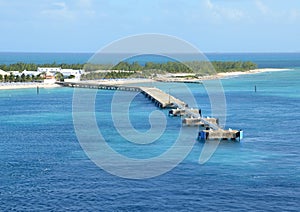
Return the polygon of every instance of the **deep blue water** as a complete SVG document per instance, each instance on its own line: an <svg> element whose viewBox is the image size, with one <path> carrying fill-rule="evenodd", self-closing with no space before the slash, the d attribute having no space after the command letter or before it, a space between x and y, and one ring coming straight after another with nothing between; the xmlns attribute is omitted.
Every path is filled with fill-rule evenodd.
<svg viewBox="0 0 300 212"><path fill-rule="evenodd" d="M85 154L79 144L73 127L72 110L73 89L66 88L52 89L41 89L38 96L35 89L0 91L0 210L35 211L51 210L56 211L74 210L99 211L220 211L298 211L300 204L300 170L299 166L300 136L300 69L289 71L248 75L222 80L227 102L227 127L244 129L245 137L241 142L222 142L210 160L202 166L197 162L204 144L196 141L193 149L185 160L168 173L154 178L139 180L124 179L110 174L96 166ZM166 133L157 141L146 148L128 142L118 134L111 119L111 109L110 105L114 91L103 91L98 91L96 102L97 123L110 146L125 155L132 157L150 157L160 154L172 144L181 125L178 118L165 117L168 122ZM149 128L148 117L150 112L157 109L148 99L138 94L130 106L130 118L134 127L144 132ZM209 99L202 85L188 84L204 115L210 115ZM161 84L160 87L166 91L171 90L172 95L185 99L186 94L180 88L181 84ZM168 110L159 110L166 115ZM253 92L256 84L257 92Z"/></svg>
<svg viewBox="0 0 300 212"><path fill-rule="evenodd" d="M4 52L0 52L0 64L11 64L19 62L28 63L44 64L49 63L53 63L55 62L59 64L62 63L72 64L73 63L84 63L88 61L88 59L94 54L88 53L27 53L9 52L11 53Z"/></svg>
<svg viewBox="0 0 300 212"><path fill-rule="evenodd" d="M251 61L257 63L259 68L291 68L300 67L300 53L207 53L206 56L210 61ZM34 63L40 64L51 63L55 62L59 64L61 63L65 63L69 64L74 63L86 63L93 54L91 53L10 53L0 52L0 64L10 64L19 62ZM139 59L139 62L143 63L147 61L158 62L164 62L168 61L166 58L154 56L150 57L147 55L144 60L141 56ZM195 60L195 55L188 55L181 55L180 58L185 61ZM110 56L107 56L107 58L114 57L114 55Z"/></svg>

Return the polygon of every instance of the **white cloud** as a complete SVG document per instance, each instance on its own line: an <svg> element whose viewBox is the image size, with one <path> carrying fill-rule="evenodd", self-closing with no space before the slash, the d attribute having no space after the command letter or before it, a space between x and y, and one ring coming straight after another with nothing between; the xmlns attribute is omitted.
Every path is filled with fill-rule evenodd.
<svg viewBox="0 0 300 212"><path fill-rule="evenodd" d="M72 11L70 11L66 3L64 2L55 2L50 5L50 8L45 9L41 11L41 14L51 18L59 19L62 18L70 20L74 19L74 15Z"/></svg>
<svg viewBox="0 0 300 212"><path fill-rule="evenodd" d="M80 11L84 13L85 15L92 16L96 14L96 11L94 9L94 1L92 0L78 0L76 3L76 9L74 10L79 11Z"/></svg>
<svg viewBox="0 0 300 212"><path fill-rule="evenodd" d="M66 8L66 3L64 2L54 2L52 5L52 6L57 7L58 10L62 9L61 10L67 9Z"/></svg>
<svg viewBox="0 0 300 212"><path fill-rule="evenodd" d="M288 12L288 16L290 21L293 22L299 21L300 19L300 10L292 9L292 10Z"/></svg>
<svg viewBox="0 0 300 212"><path fill-rule="evenodd" d="M243 18L245 17L245 13L241 10L240 9L222 6L219 4L214 3L210 0L205 0L205 4L206 8L210 11L210 13L215 20L216 21L221 21L224 19L230 20L233 21L239 21Z"/></svg>
<svg viewBox="0 0 300 212"><path fill-rule="evenodd" d="M89 9L93 7L93 1L91 0L78 0L77 3L78 6L82 8L88 8Z"/></svg>
<svg viewBox="0 0 300 212"><path fill-rule="evenodd" d="M213 9L214 7L214 6L210 0L206 0L205 2L207 7L210 9Z"/></svg>
<svg viewBox="0 0 300 212"><path fill-rule="evenodd" d="M296 23L300 21L300 8L296 6L292 7L292 6L285 4L286 5L272 4L268 2L270 4L266 4L266 1L260 0L255 0L255 6L262 16L261 18L259 19L268 21L270 23L285 23L283 24L290 23Z"/></svg>
<svg viewBox="0 0 300 212"><path fill-rule="evenodd" d="M57 2L53 2L49 7L49 5L43 10L41 12L42 15L55 19L62 19L66 20L73 21L80 19L84 17L93 17L96 13L93 6L93 0L77 0L76 2L68 4L64 1Z"/></svg>
<svg viewBox="0 0 300 212"><path fill-rule="evenodd" d="M269 13L270 13L270 8L264 4L261 0L256 0L255 2L256 6L261 13L265 15Z"/></svg>

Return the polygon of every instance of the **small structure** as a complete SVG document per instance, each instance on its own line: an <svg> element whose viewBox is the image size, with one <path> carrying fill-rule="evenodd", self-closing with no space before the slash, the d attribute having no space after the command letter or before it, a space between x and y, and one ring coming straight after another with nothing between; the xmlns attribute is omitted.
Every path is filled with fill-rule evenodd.
<svg viewBox="0 0 300 212"><path fill-rule="evenodd" d="M54 75L49 75L47 74L44 80L44 83L47 84L55 84L56 80Z"/></svg>
<svg viewBox="0 0 300 212"><path fill-rule="evenodd" d="M188 117L190 118L185 118L182 120L182 124L188 126L194 126L209 127L209 124L208 123L212 124L217 125L219 124L219 120L216 118L211 118L209 117L200 119L202 118L198 117L194 118L192 117Z"/></svg>
<svg viewBox="0 0 300 212"><path fill-rule="evenodd" d="M233 129L225 130L221 129L217 130L207 129L199 132L198 136L198 140L203 140L201 141L210 140L220 140L218 139L225 140L235 140L239 139L239 140L243 139L243 131L241 130L231 130Z"/></svg>
<svg viewBox="0 0 300 212"><path fill-rule="evenodd" d="M177 109L173 109L169 110L169 116L187 116L191 113L190 112L194 113L198 115L201 113L201 110L195 109L189 109L189 113L186 112L188 111L184 108L175 108Z"/></svg>
<svg viewBox="0 0 300 212"><path fill-rule="evenodd" d="M82 74L84 73L84 70L65 69L63 69L60 67L38 67L37 72L39 74L45 74L44 84L45 83L55 83L55 77L57 73L61 73L65 79L66 82L79 82Z"/></svg>
<svg viewBox="0 0 300 212"><path fill-rule="evenodd" d="M60 73L65 77L64 81L67 82L79 82L81 77L81 75L85 72L82 70L66 69L61 69Z"/></svg>

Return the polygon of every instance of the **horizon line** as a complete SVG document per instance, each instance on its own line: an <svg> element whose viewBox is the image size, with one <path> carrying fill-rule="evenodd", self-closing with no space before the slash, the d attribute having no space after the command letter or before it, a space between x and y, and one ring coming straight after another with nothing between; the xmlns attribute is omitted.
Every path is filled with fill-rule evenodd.
<svg viewBox="0 0 300 212"><path fill-rule="evenodd" d="M260 51L253 51L245 52L233 51L231 52L227 51L221 52L223 51L209 51L205 52L201 52L204 54L271 54L269 53L276 54L283 54L296 53L300 53L300 51ZM29 52L23 51L0 51L0 55L2 53L15 53L34 54L94 54L97 52L89 52L73 51L75 52L66 51L58 52L54 51L50 51L48 52L44 51L38 52L40 51L27 51ZM179 53L182 54L193 54L191 53ZM120 54L127 54L125 53L117 53ZM114 54L116 53L111 53Z"/></svg>

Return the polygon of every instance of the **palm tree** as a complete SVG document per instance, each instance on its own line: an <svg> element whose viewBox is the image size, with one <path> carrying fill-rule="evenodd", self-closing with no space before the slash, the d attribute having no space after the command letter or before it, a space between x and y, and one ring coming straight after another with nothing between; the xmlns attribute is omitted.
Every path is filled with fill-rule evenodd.
<svg viewBox="0 0 300 212"><path fill-rule="evenodd" d="M21 82L25 82L25 77L26 77L24 73L21 75Z"/></svg>
<svg viewBox="0 0 300 212"><path fill-rule="evenodd" d="M62 73L58 72L55 74L55 77L56 81L63 81L64 79L64 77Z"/></svg>
<svg viewBox="0 0 300 212"><path fill-rule="evenodd" d="M11 71L10 74L8 78L9 80L9 82L13 82L15 78L15 77Z"/></svg>

